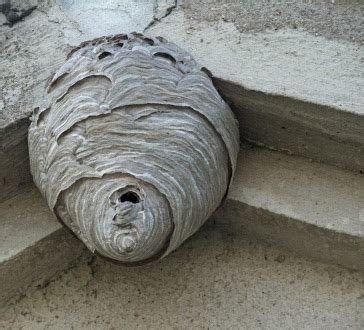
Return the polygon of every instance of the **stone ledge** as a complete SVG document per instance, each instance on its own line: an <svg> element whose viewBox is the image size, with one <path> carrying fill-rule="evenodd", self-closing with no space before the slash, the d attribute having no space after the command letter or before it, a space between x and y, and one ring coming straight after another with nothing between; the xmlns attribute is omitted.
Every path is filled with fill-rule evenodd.
<svg viewBox="0 0 364 330"><path fill-rule="evenodd" d="M226 101L229 103L239 122L241 138L252 143L292 155L299 155L318 162L357 172L364 171L364 140L362 132L364 125L364 116L357 113L344 111L328 106L293 98L288 96L271 94L245 88L241 85L220 79L215 77L214 82Z"/></svg>
<svg viewBox="0 0 364 330"><path fill-rule="evenodd" d="M239 155L237 172L227 200L224 205L217 213L225 226L233 226L236 232L245 232L249 235L307 256L326 262L338 264L351 269L364 270L364 210L362 204L364 196L363 189L364 179L362 175L343 170L330 166L311 162L304 158L288 156L261 148L243 146Z"/></svg>
<svg viewBox="0 0 364 330"><path fill-rule="evenodd" d="M303 158L294 157L260 148L244 145L240 153L236 176L226 201L213 217L218 225L219 230L234 232L236 237L254 237L303 255L326 262L338 264L348 268L364 271L362 260L364 259L364 224L362 204L363 194L361 189L363 178L358 174L309 161ZM67 268L80 257L90 256L79 241L74 238L68 231L60 226L35 188L30 189L15 197L0 204L0 281L3 285L0 297L0 303L20 295L27 286L44 283L61 270Z"/></svg>

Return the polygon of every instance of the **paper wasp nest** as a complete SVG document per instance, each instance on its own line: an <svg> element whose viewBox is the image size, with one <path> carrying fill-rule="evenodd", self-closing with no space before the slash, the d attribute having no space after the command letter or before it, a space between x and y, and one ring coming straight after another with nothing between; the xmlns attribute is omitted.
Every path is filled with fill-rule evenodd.
<svg viewBox="0 0 364 330"><path fill-rule="evenodd" d="M199 228L221 203L227 192L235 167L239 143L237 123L230 109L217 92L207 72L185 51L161 38L148 38L138 33L106 37L86 42L72 52L66 62L54 76L48 87L43 105L34 112L29 132L29 146L31 170L36 184L59 219L81 239L91 251L116 261L127 263L139 263L166 256Z"/></svg>

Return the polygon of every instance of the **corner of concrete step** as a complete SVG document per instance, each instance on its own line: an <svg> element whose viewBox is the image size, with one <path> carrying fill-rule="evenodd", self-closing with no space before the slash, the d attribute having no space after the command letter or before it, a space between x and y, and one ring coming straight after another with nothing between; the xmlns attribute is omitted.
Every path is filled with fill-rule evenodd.
<svg viewBox="0 0 364 330"><path fill-rule="evenodd" d="M364 223L362 202L364 198L364 179L363 175L331 166L312 162L302 157L294 157L254 146L243 145L239 156L237 169L233 184L226 201L218 211L216 217L223 228L233 228L234 233L242 233L281 247L299 254L328 263L337 264L350 269L364 271Z"/></svg>
<svg viewBox="0 0 364 330"><path fill-rule="evenodd" d="M1 285L0 296L0 307L21 297L30 287L34 288L45 285L59 273L77 263L80 259L89 258L90 254L80 241L75 238L68 230L60 225L52 214L36 189L32 188L0 204L0 281Z"/></svg>

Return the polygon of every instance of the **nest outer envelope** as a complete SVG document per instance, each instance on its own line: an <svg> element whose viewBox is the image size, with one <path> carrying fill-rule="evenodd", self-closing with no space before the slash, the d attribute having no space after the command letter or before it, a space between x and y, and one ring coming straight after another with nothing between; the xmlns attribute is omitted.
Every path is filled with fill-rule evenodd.
<svg viewBox="0 0 364 330"><path fill-rule="evenodd" d="M66 62L53 77L48 86L42 106L34 111L28 137L31 170L35 183L58 218L78 236L90 250L110 259L125 263L138 263L167 255L197 230L218 207L226 195L234 173L239 146L238 124L232 112L216 90L206 70L195 61L189 53L159 37L155 38L134 33L105 37L85 42L71 52Z"/></svg>

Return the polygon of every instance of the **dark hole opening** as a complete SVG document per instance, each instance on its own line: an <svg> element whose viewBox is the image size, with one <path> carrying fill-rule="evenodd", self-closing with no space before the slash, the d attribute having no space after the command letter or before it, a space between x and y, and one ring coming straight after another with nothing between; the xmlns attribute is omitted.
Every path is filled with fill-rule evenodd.
<svg viewBox="0 0 364 330"><path fill-rule="evenodd" d="M119 37L121 38L119 39L124 40L128 40L128 36L125 34Z"/></svg>
<svg viewBox="0 0 364 330"><path fill-rule="evenodd" d="M154 45L154 41L152 39L148 38L144 38L144 41L150 45L153 46Z"/></svg>
<svg viewBox="0 0 364 330"><path fill-rule="evenodd" d="M120 42L115 44L117 45L116 46L120 47L121 49L124 45L124 43Z"/></svg>
<svg viewBox="0 0 364 330"><path fill-rule="evenodd" d="M100 60L108 56L112 55L110 52L106 52L106 51L102 53L98 56L99 61Z"/></svg>
<svg viewBox="0 0 364 330"><path fill-rule="evenodd" d="M128 38L128 36L124 34L117 34L110 38L111 41L113 41L117 42L121 40L127 40Z"/></svg>
<svg viewBox="0 0 364 330"><path fill-rule="evenodd" d="M154 55L154 56L163 58L167 59L173 63L176 63L176 61L174 57L169 54L161 52L156 52Z"/></svg>
<svg viewBox="0 0 364 330"><path fill-rule="evenodd" d="M131 191L128 191L119 197L119 200L121 203L126 202L130 202L134 204L136 204L140 202L140 197L135 193Z"/></svg>

